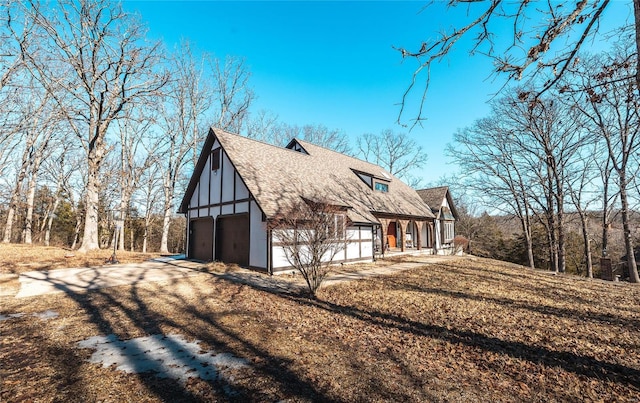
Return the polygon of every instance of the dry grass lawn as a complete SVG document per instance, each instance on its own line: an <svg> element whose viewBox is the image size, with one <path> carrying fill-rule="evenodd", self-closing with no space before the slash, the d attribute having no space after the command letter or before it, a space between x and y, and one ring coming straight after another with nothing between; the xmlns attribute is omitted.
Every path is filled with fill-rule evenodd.
<svg viewBox="0 0 640 403"><path fill-rule="evenodd" d="M48 247L36 245L10 244L4 244L0 243L0 274L19 274L25 272L37 270L49 270L61 268L84 267L91 267L105 265L105 260L111 257L113 251L108 249L82 253L54 246ZM117 259L122 263L142 262L159 256L159 254L144 253L123 251L117 251Z"/></svg>
<svg viewBox="0 0 640 403"><path fill-rule="evenodd" d="M335 285L321 289L318 300L234 282L221 270L165 283L152 283L98 290L86 294L54 295L22 299L0 297L0 314L26 313L21 317L0 321L0 401L230 401L492 401L549 401L637 402L640 396L640 287L560 276L477 258L463 258L383 277ZM92 351L75 347L79 341L91 336L114 334L123 340L158 333L183 335L188 340L200 340L202 348L229 353L247 360L251 366L227 380L203 381L194 378L184 384L146 374L129 374L86 362ZM29 315L51 309L60 315L46 321Z"/></svg>

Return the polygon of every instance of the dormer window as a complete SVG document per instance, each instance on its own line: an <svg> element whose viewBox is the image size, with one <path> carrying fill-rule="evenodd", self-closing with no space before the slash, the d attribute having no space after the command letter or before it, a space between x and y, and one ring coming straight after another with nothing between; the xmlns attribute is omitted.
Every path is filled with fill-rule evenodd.
<svg viewBox="0 0 640 403"><path fill-rule="evenodd" d="M389 183L391 178L385 173L381 171L382 176L377 175L353 169L352 170L363 182L367 184L369 188L375 191L386 193L389 191Z"/></svg>
<svg viewBox="0 0 640 403"><path fill-rule="evenodd" d="M375 190L380 192L387 193L389 190L389 186L388 184L376 181L375 182Z"/></svg>

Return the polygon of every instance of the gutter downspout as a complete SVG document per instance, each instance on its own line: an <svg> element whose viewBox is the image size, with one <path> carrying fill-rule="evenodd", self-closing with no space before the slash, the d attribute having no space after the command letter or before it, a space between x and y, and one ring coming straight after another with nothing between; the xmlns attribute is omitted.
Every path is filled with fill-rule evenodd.
<svg viewBox="0 0 640 403"><path fill-rule="evenodd" d="M377 262L376 261L375 240L377 235L379 225L375 225L373 226L374 232L372 238L372 252L373 262Z"/></svg>
<svg viewBox="0 0 640 403"><path fill-rule="evenodd" d="M273 260L272 251L272 230L267 230L267 270L268 274L272 276L273 274L273 263L272 258Z"/></svg>

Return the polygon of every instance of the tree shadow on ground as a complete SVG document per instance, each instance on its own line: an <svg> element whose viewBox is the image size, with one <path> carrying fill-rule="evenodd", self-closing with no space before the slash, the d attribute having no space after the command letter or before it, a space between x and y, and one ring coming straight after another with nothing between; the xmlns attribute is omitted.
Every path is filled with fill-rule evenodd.
<svg viewBox="0 0 640 403"><path fill-rule="evenodd" d="M366 322L373 325L397 330L403 332L445 341L453 344L477 348L487 352L491 352L506 355L510 357L549 367L557 367L572 373L599 381L604 379L634 388L640 389L640 370L624 365L602 361L593 357L565 351L558 351L543 347L515 341L509 341L475 332L451 329L441 326L419 322L388 313L359 308L355 306L343 305L324 300L314 300L301 296L288 293L282 293L257 285L258 289L276 294L283 298L293 300L300 304L322 309L335 314L349 317ZM576 313L570 310L552 309L550 313L541 308L539 313L562 315L568 317L575 317ZM449 292L435 289L426 291L452 295L463 299L475 297L461 293ZM594 320L606 321L615 319L604 315ZM512 304L510 300L496 301L506 306ZM523 308L538 311L536 308L523 305ZM227 282L235 279L226 278Z"/></svg>
<svg viewBox="0 0 640 403"><path fill-rule="evenodd" d="M546 304L533 304L517 299L498 297L485 294L476 294L471 291L466 292L450 290L434 287L427 287L418 285L410 284L401 281L387 280L387 283L394 289L441 295L458 299L482 302L490 302L504 307L520 309L545 315L552 315L561 318L572 319L585 322L597 323L607 325L614 325L621 328L632 327L640 328L640 319L630 318L604 312L582 311L565 307L559 307Z"/></svg>
<svg viewBox="0 0 640 403"><path fill-rule="evenodd" d="M79 292L65 285L58 278L52 284L67 295L87 317L88 321L96 326L101 336L113 335L122 340L128 339L138 334L147 335L165 335L167 329L178 329L182 333L214 347L216 353L227 353L248 360L250 376L262 380L253 386L249 383L231 383L222 377L207 382L213 395L202 396L195 394L183 383L170 379L160 379L149 373L140 373L135 375L151 395L163 400L180 401L209 401L213 399L227 401L252 401L277 400L283 396L310 401L332 401L332 399L310 382L289 369L291 364L290 360L272 354L259 345L244 337L242 333L226 327L221 321L225 316L208 312L206 303L200 304L187 300L179 293L171 291L171 284L162 288L163 294L153 296L173 306L174 312L166 315L147 303L148 291L143 295L140 284L133 283L124 298L120 290L126 288L93 288L90 281L88 292ZM56 360L57 354L50 355L52 367L60 374L64 384L59 386L82 394L81 379L77 376L82 360L77 350L69 348L64 354L71 358L62 363ZM161 342L165 351L177 356L183 347L169 338L163 338ZM175 319L176 315L188 316L196 322L192 329ZM175 280L170 283L194 286L193 277ZM237 284L239 280L230 273L221 276L232 284ZM145 354L144 346L134 347L127 346L132 353ZM269 394L262 389L266 383L272 386ZM290 292L290 297L301 298L296 292ZM77 384L70 388L65 385L70 383ZM145 278L143 272L139 279Z"/></svg>

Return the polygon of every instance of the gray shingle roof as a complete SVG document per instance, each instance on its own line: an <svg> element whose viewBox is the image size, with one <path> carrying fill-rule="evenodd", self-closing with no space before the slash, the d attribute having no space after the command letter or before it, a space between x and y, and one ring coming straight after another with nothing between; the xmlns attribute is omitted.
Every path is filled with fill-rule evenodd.
<svg viewBox="0 0 640 403"><path fill-rule="evenodd" d="M413 189L379 166L300 140L296 140L309 154L303 153L265 143L212 128L200 158L206 160L212 143L211 136L216 136L247 187L267 217L274 217L280 214L286 214L287 209L304 198L349 207L348 216L354 222L378 222L374 214L387 214L426 219L434 217L430 209ZM354 170L368 173L380 178L388 178L388 193L373 190L358 177ZM195 187L190 183L179 211L185 212ZM199 178L203 163L199 162L194 173L195 181Z"/></svg>
<svg viewBox="0 0 640 403"><path fill-rule="evenodd" d="M416 192L422 199L426 204L430 206L434 214L438 216L440 212L443 200L447 197L449 198L448 201L454 216L457 220L457 213L454 206L450 195L448 186L443 186L439 187L417 190Z"/></svg>

